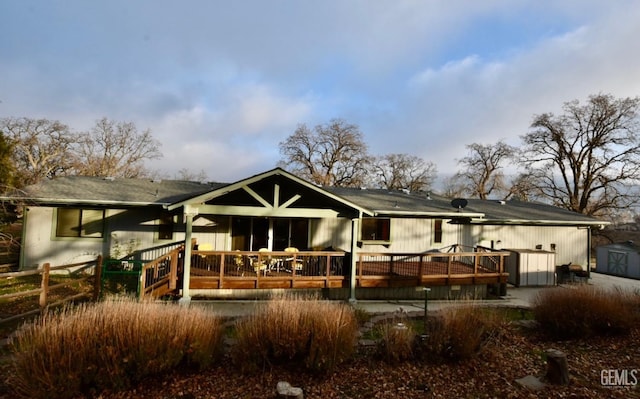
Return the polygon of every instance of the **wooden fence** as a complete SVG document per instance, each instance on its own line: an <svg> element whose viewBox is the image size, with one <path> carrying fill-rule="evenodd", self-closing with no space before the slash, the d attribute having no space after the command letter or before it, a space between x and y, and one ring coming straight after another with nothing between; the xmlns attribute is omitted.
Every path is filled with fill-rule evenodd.
<svg viewBox="0 0 640 399"><path fill-rule="evenodd" d="M41 275L40 284L40 288L26 290L18 292L0 295L0 301L9 299L39 295L38 309L31 310L23 313L0 319L0 324L42 312L52 306L57 306L76 299L90 296L93 300L97 300L100 292L100 275L102 267L102 256L97 256L96 259L84 262L54 266L52 267L49 263L45 263L41 269L17 272L3 273L0 274L0 279L5 279L37 275ZM50 304L49 297L49 293L53 290L73 285L82 282L91 280L93 278L93 292L89 293L84 292L69 296ZM75 269L73 274L93 268L93 273L80 278L74 278L66 282L50 285L50 275L52 271L67 269Z"/></svg>

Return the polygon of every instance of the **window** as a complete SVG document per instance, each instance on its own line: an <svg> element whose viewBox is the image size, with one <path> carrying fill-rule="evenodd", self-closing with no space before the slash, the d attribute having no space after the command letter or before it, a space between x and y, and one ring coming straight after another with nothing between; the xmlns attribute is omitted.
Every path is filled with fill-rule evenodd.
<svg viewBox="0 0 640 399"><path fill-rule="evenodd" d="M443 220L441 219L436 219L434 220L433 229L433 242L436 243L442 243L443 229Z"/></svg>
<svg viewBox="0 0 640 399"><path fill-rule="evenodd" d="M158 220L158 240L173 240L174 220L174 215L167 212L162 212Z"/></svg>
<svg viewBox="0 0 640 399"><path fill-rule="evenodd" d="M65 237L102 238L104 229L104 210L68 208L57 208L56 237Z"/></svg>
<svg viewBox="0 0 640 399"><path fill-rule="evenodd" d="M374 218L362 218L361 237L361 241L383 241L387 242L390 241L390 219Z"/></svg>

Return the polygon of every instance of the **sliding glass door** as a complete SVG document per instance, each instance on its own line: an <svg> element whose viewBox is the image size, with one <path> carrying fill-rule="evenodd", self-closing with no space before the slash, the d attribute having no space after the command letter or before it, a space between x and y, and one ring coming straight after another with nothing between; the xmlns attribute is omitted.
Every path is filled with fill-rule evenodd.
<svg viewBox="0 0 640 399"><path fill-rule="evenodd" d="M263 247L273 251L281 251L288 247L295 247L302 250L307 248L308 244L308 220L301 218L268 218L246 217L233 217L231 225L232 246L231 250L256 251Z"/></svg>

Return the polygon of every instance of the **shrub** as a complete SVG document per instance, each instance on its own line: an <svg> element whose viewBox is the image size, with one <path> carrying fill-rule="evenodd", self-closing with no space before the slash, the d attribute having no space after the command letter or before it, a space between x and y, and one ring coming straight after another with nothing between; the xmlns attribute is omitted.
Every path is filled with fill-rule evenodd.
<svg viewBox="0 0 640 399"><path fill-rule="evenodd" d="M232 349L232 358L241 369L256 368L270 364L303 364L307 369L319 371L331 370L338 364L350 357L355 349L358 329L357 321L353 311L348 305L319 300L315 298L306 298L290 294L273 298L260 310L236 323L236 343Z"/></svg>
<svg viewBox="0 0 640 399"><path fill-rule="evenodd" d="M468 359L480 353L486 345L497 340L505 322L504 313L489 309L484 309L471 303L471 305L454 306L442 310L438 316L429 319L426 334L421 347L423 355L437 359L454 360Z"/></svg>
<svg viewBox="0 0 640 399"><path fill-rule="evenodd" d="M202 309L181 307L177 305L150 302L138 303L134 299L115 298L96 304L87 304L74 308L66 308L57 313L51 313L20 329L11 344L14 354L14 374L12 384L18 396L33 398L69 398L106 389L124 389L147 376L160 374L181 365L205 367L213 361L222 347L222 326L217 316Z"/></svg>
<svg viewBox="0 0 640 399"><path fill-rule="evenodd" d="M393 319L383 322L378 326L381 338L378 342L378 353L382 358L391 363L395 363L413 358L413 349L416 337L416 333L409 320L405 317L396 315Z"/></svg>
<svg viewBox="0 0 640 399"><path fill-rule="evenodd" d="M565 339L580 338L598 335L607 335L626 334L638 321L638 295L628 291L618 290L604 290L589 286L583 286L570 289L558 287L540 292L533 302L534 316L545 333L554 339Z"/></svg>

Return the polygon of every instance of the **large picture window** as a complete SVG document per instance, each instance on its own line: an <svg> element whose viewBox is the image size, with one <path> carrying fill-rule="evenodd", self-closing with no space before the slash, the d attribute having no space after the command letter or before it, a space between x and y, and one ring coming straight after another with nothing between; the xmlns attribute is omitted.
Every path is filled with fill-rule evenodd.
<svg viewBox="0 0 640 399"><path fill-rule="evenodd" d="M104 230L104 210L69 208L57 208L56 237L93 238L102 238Z"/></svg>
<svg viewBox="0 0 640 399"><path fill-rule="evenodd" d="M386 242L390 241L390 219L384 218L362 218L361 237L361 241L382 241Z"/></svg>

